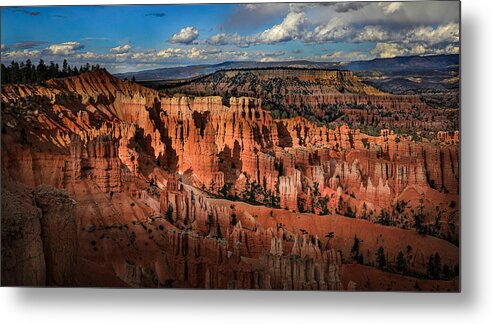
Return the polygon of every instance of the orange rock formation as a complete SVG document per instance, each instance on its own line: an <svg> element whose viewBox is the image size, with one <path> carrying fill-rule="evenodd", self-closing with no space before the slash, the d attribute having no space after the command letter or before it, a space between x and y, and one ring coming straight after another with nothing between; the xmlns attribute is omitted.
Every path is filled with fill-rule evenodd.
<svg viewBox="0 0 492 324"><path fill-rule="evenodd" d="M102 69L71 78L51 80L46 86L6 85L2 92L2 212L2 243L9 247L9 253L2 257L2 284L162 287L293 289L365 289L350 270L352 242L355 236L360 239L364 265L373 266L378 262L376 251L383 246L388 264L396 265L399 252L405 253L406 271L426 276L429 258L437 252L443 265L455 270L458 260L459 142L459 134L437 133L437 141L419 140L382 129L380 136L369 136L344 125L333 129L316 125L301 117L277 120L262 108L262 99L233 97L224 105L221 97L171 97L127 81L118 80ZM414 228L417 212L428 235L420 236ZM445 285L457 290L456 273L447 275ZM424 279L405 277L401 282L412 282L431 285ZM364 86L367 92L381 96L374 87ZM413 104L404 97L400 97L402 104ZM378 277L388 273L374 269ZM398 285L392 289L408 289Z"/></svg>

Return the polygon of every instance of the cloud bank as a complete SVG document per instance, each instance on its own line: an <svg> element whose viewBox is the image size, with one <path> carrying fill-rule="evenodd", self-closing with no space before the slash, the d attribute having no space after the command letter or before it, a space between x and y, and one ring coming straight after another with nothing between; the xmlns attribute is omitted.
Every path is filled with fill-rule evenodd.
<svg viewBox="0 0 492 324"><path fill-rule="evenodd" d="M138 46L138 39L117 39L99 35L55 43L31 40L2 44L2 61L36 59L60 61L65 58L77 65L87 62L113 67L143 67L161 64L186 64L219 62L229 60L255 60L260 61L301 59L327 61L346 61L410 55L454 54L460 52L459 2L434 1L430 2L379 2L299 3L236 4L228 17L219 17L207 26L194 24L192 16L187 27L175 30L166 30L169 36L154 48ZM168 13L151 11L143 16L173 19ZM105 47L89 45L93 40L104 40ZM36 16L36 11L23 10L15 12Z"/></svg>

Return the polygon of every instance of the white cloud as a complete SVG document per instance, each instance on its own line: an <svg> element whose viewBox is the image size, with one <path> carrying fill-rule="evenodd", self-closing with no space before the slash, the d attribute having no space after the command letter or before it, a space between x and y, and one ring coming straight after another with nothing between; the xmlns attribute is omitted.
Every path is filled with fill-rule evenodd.
<svg viewBox="0 0 492 324"><path fill-rule="evenodd" d="M31 62L32 60L40 58L41 51L39 50L30 50L26 49L24 50L20 50L10 51L3 53L2 51L2 59L11 60L9 59L16 60L22 60L31 59Z"/></svg>
<svg viewBox="0 0 492 324"><path fill-rule="evenodd" d="M357 35L356 40L361 41L373 41L377 42L376 46L371 50L371 54L383 58L407 55L453 54L459 53L459 43L460 39L459 30L459 24L451 22L446 24L435 26L424 26L424 25L397 31L388 31L382 30L380 26L375 29L372 27L367 27Z"/></svg>
<svg viewBox="0 0 492 324"><path fill-rule="evenodd" d="M192 26L188 26L188 27L182 29L177 33L175 33L169 41L172 43L179 44L191 44L194 40L198 38L199 34L199 30L196 28Z"/></svg>
<svg viewBox="0 0 492 324"><path fill-rule="evenodd" d="M400 2L390 2L386 3L380 3L378 4L382 9L385 15L390 15L398 11L402 8L402 3Z"/></svg>
<svg viewBox="0 0 492 324"><path fill-rule="evenodd" d="M245 37L243 37L236 33L229 34L225 33L220 33L209 37L206 41L207 44L212 45L236 45L246 47L250 45L249 40Z"/></svg>
<svg viewBox="0 0 492 324"><path fill-rule="evenodd" d="M48 62L52 60L58 62L65 58L72 64L102 64L106 66L151 66L159 63L172 64L190 64L194 62L218 62L232 60L255 60L260 61L289 59L282 50L300 54L282 47L280 43L296 41L304 42L306 47L302 55L296 55L296 59L301 57L310 60L357 60L375 57L390 57L404 55L421 55L459 53L459 5L455 2L434 2L338 3L315 4L311 3L296 3L246 4L238 6L240 9L234 16L238 22L237 26L267 26L263 31L249 34L238 34L233 30L248 30L248 28L234 28L224 20L224 26L213 27L218 33L203 41L199 41L200 31L195 27L189 26L180 30L170 38L169 42L176 44L164 49L137 49L128 44L114 47L106 51L83 51L84 45L76 41L50 45L44 50L25 51L7 47L2 44L2 57L6 62L10 60L43 59ZM352 51L343 52L337 50L342 46L334 46L332 54L316 55L317 45L331 43L354 43L348 46ZM369 50L357 43L374 43L373 48ZM255 46L266 44L275 46L261 46L262 50L256 50ZM280 17L284 18L280 22L272 23ZM192 45L183 46L177 44Z"/></svg>
<svg viewBox="0 0 492 324"><path fill-rule="evenodd" d="M287 41L299 38L303 33L307 20L306 15L302 12L290 12L284 19L281 24L275 25L271 28L264 31L256 36L257 41L261 43L275 43Z"/></svg>
<svg viewBox="0 0 492 324"><path fill-rule="evenodd" d="M434 46L424 43L377 43L375 47L369 52L374 56L382 58L389 58L398 56L417 55L423 55L446 54L455 54L459 53L459 46L457 45L450 44L446 46Z"/></svg>
<svg viewBox="0 0 492 324"><path fill-rule="evenodd" d="M267 24L280 15L286 15L289 11L289 4L285 3L254 3L250 4L239 4L232 9L231 14L225 17L223 25L226 29L233 29L235 30L245 28L253 28L262 25Z"/></svg>
<svg viewBox="0 0 492 324"><path fill-rule="evenodd" d="M367 54L359 51L355 51L346 54L345 57L348 60L365 60L369 58Z"/></svg>
<svg viewBox="0 0 492 324"><path fill-rule="evenodd" d="M447 54L459 54L460 52L460 48L459 46L450 44L451 45L446 46L445 50L444 48L444 53Z"/></svg>
<svg viewBox="0 0 492 324"><path fill-rule="evenodd" d="M354 34L354 30L346 21L346 20L340 17L333 17L328 23L316 27L313 32L309 33L305 39L309 42L313 42L317 43L331 41L340 41L348 38Z"/></svg>
<svg viewBox="0 0 492 324"><path fill-rule="evenodd" d="M200 60L204 60L218 56L223 52L218 49L200 49L196 47L183 49L184 48L169 48L161 50L151 50L143 52L139 52L131 53L130 61L142 62L147 63L154 62L170 61L182 59L187 59L195 61Z"/></svg>
<svg viewBox="0 0 492 324"><path fill-rule="evenodd" d="M122 54L127 53L131 50L132 46L128 44L123 45L119 46L110 49L110 52L116 54Z"/></svg>
<svg viewBox="0 0 492 324"><path fill-rule="evenodd" d="M354 39L354 40L358 42L362 42L379 41L379 42L388 40L389 36L389 32L385 30L380 26L365 26L362 30L357 33Z"/></svg>
<svg viewBox="0 0 492 324"><path fill-rule="evenodd" d="M372 54L381 58L389 58L397 56L403 55L404 50L400 45L393 43L377 43L375 47L371 52Z"/></svg>
<svg viewBox="0 0 492 324"><path fill-rule="evenodd" d="M191 59L206 59L207 57L206 53L202 50L200 50L195 47L193 47L189 52L188 54L187 52L187 57Z"/></svg>
<svg viewBox="0 0 492 324"><path fill-rule="evenodd" d="M78 53L72 57L79 59L84 60L100 60L104 58L104 55L93 52L87 51L89 52Z"/></svg>
<svg viewBox="0 0 492 324"><path fill-rule="evenodd" d="M278 58L285 55L285 52L281 50L277 51L271 52L258 52L254 54L259 58L261 62L265 62L278 60Z"/></svg>
<svg viewBox="0 0 492 324"><path fill-rule="evenodd" d="M449 23L445 25L438 26L434 28L430 26L421 26L411 30L407 32L404 36L404 40L408 42L424 42L431 45L437 44L445 42L454 43L459 43L459 23Z"/></svg>
<svg viewBox="0 0 492 324"><path fill-rule="evenodd" d="M296 40L306 43L347 42L352 43L367 42L390 43L414 43L412 52L420 52L418 43L427 48L440 43L440 48L445 49L448 44L459 42L459 23L450 21L439 24L416 24L420 17L429 17L435 16L445 21L450 19L451 15L439 17L442 10L449 7L449 3L416 3L389 2L385 3L377 3L341 5L336 3L323 5L308 3L293 4L289 5L290 10L281 23L273 26L260 33L242 36L236 33L219 33L208 38L206 43L210 45L233 45L241 47L247 47L262 44L274 44ZM243 6L246 11L253 11L257 13L270 8L261 4L247 4ZM453 5L450 9L457 15L457 7ZM372 24L364 24L364 22L374 20ZM409 48L409 45L401 47ZM430 11L426 13L424 9Z"/></svg>
<svg viewBox="0 0 492 324"><path fill-rule="evenodd" d="M352 11L356 11L368 5L368 3L358 2L340 2L342 3L337 3L333 4L336 6L334 8L335 12L340 13L344 13Z"/></svg>
<svg viewBox="0 0 492 324"><path fill-rule="evenodd" d="M444 25L439 25L435 27L427 25L398 30L394 30L386 29L381 26L365 26L362 30L358 31L352 41L360 42L369 41L381 42L410 43L417 43L422 42L431 45L442 43L459 43L459 23L449 23Z"/></svg>
<svg viewBox="0 0 492 324"><path fill-rule="evenodd" d="M368 55L365 53L358 51L348 52L348 53L341 51L337 51L332 53L320 55L317 59L329 61L348 61L361 60L368 59Z"/></svg>
<svg viewBox="0 0 492 324"><path fill-rule="evenodd" d="M54 44L50 45L47 49L51 54L56 55L69 55L75 53L76 50L79 50L85 48L83 47L85 46L78 42L63 42L65 43L58 44Z"/></svg>
<svg viewBox="0 0 492 324"><path fill-rule="evenodd" d="M308 21L304 13L299 11L291 11L286 16L281 23L273 26L260 33L248 36L241 36L236 33L229 34L225 33L220 33L212 36L207 39L206 43L212 45L235 45L241 47L248 47L252 45L263 44L273 44L297 39L301 39L306 30L306 28ZM245 5L248 10L255 10L258 8L258 4Z"/></svg>
<svg viewBox="0 0 492 324"><path fill-rule="evenodd" d="M177 48L170 48L163 50L159 51L156 53L157 57L162 58L171 58L182 57L185 55L185 51L183 49Z"/></svg>

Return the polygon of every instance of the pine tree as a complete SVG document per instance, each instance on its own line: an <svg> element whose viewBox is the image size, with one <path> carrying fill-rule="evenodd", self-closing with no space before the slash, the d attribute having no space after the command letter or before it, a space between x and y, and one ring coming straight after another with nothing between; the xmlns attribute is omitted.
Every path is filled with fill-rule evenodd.
<svg viewBox="0 0 492 324"><path fill-rule="evenodd" d="M430 256L428 262L427 273L429 277L434 279L439 277L441 270L441 262L439 253L436 252L435 254Z"/></svg>
<svg viewBox="0 0 492 324"><path fill-rule="evenodd" d="M23 61L21 61L21 63L19 65L19 70L18 83L26 83L27 81L27 76L26 67Z"/></svg>
<svg viewBox="0 0 492 324"><path fill-rule="evenodd" d="M363 263L362 260L362 255L361 255L359 250L360 248L360 240L356 237L358 236L354 236L354 240L353 245L351 249L351 253L352 259L358 262L359 263Z"/></svg>
<svg viewBox="0 0 492 324"><path fill-rule="evenodd" d="M400 251L397 257L397 271L401 273L404 273L407 269L407 265L406 260L402 251Z"/></svg>
<svg viewBox="0 0 492 324"><path fill-rule="evenodd" d="M3 84L9 83L20 84L18 83L29 84L40 84L52 78L74 76L87 71L87 64L79 69L73 65L73 67L68 64L67 60L64 60L62 70L59 69L59 65L51 61L49 65L44 64L46 63L41 58L37 66L28 59L25 63L12 61L9 66L1 65L1 76ZM99 64L91 67L96 70L100 69Z"/></svg>
<svg viewBox="0 0 492 324"><path fill-rule="evenodd" d="M0 80L2 84L9 83L10 83L9 76L10 78L7 67L3 64L1 64L1 80Z"/></svg>
<svg viewBox="0 0 492 324"><path fill-rule="evenodd" d="M66 59L63 60L62 76L64 77L69 76L68 71L68 63Z"/></svg>
<svg viewBox="0 0 492 324"><path fill-rule="evenodd" d="M29 76L29 83L35 83L36 81L36 66L32 64L30 67Z"/></svg>
<svg viewBox="0 0 492 324"><path fill-rule="evenodd" d="M446 263L443 267L443 275L445 279L449 279L451 276L451 272L450 268Z"/></svg>
<svg viewBox="0 0 492 324"><path fill-rule="evenodd" d="M11 83L19 83L21 80L21 76L20 67L18 63L13 61L11 63L11 74L10 79Z"/></svg>
<svg viewBox="0 0 492 324"><path fill-rule="evenodd" d="M376 261L378 265L379 268L382 269L386 268L387 265L386 260L385 252L383 247L382 246L377 250L376 257L377 255Z"/></svg>
<svg viewBox="0 0 492 324"><path fill-rule="evenodd" d="M391 218L390 219L390 214L384 209L382 209L378 218L377 223L382 224L380 225L388 226L392 225Z"/></svg>
<svg viewBox="0 0 492 324"><path fill-rule="evenodd" d="M36 83L41 83L47 80L47 70L44 60L40 59L39 63L36 69Z"/></svg>
<svg viewBox="0 0 492 324"><path fill-rule="evenodd" d="M51 79L56 77L57 76L57 72L55 64L52 60L48 68L47 79Z"/></svg>

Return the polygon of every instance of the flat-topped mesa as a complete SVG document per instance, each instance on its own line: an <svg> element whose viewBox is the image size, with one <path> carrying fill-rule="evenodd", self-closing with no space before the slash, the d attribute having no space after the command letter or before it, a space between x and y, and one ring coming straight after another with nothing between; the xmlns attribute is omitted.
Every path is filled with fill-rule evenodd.
<svg viewBox="0 0 492 324"><path fill-rule="evenodd" d="M276 68L274 69L262 69L240 70L220 71L215 73L217 76L222 74L226 77L231 79L238 78L243 78L245 74L249 74L255 77L259 80L263 82L273 79L278 79L284 81L299 81L309 83L319 83L324 88L329 87L330 91L327 93L344 93L377 94L383 94L385 93L362 82L359 78L350 71L311 69L288 69Z"/></svg>

